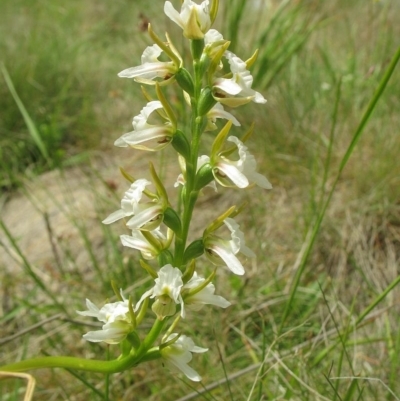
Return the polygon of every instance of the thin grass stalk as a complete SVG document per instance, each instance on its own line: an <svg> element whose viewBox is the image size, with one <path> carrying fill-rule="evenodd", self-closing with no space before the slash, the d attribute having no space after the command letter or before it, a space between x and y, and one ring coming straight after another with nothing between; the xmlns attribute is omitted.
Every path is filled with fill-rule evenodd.
<svg viewBox="0 0 400 401"><path fill-rule="evenodd" d="M104 394L100 391L93 385L84 378L83 375L82 375L71 369L64 369L67 371L78 380L80 381L94 393L100 397L103 400L107 401Z"/></svg>
<svg viewBox="0 0 400 401"><path fill-rule="evenodd" d="M302 22L299 27L294 29L295 24L301 9L301 4L295 6L293 10L286 15L282 13L291 5L289 1L283 1L279 6L268 25L261 34L257 42L257 46L261 49L259 57L258 69L253 74L255 83L260 87L267 89L278 75L283 69L294 54L298 52L305 43L310 35L317 26L319 22L313 23L310 27L308 20ZM274 27L278 30L274 35L272 35Z"/></svg>
<svg viewBox="0 0 400 401"><path fill-rule="evenodd" d="M336 331L338 335L338 341L342 345L342 349L340 353L336 371L337 371L336 376L339 376L342 371L344 357L346 357L351 371L354 376L355 374L351 361L350 357L347 350L347 343L350 331L351 326L351 322L349 320L345 325L344 330L339 328L339 325L338 325L324 293L321 287L321 290L324 300L326 306L327 306L329 314L335 327ZM339 382L336 382L336 386L329 382L334 390L334 394L333 401L337 401L336 400L338 396L340 398L338 390ZM353 302L350 312L348 320L352 319L351 318L355 303ZM355 302L355 297L353 301Z"/></svg>
<svg viewBox="0 0 400 401"><path fill-rule="evenodd" d="M329 379L332 380L354 380L363 381L376 382L380 383L390 394L393 398L394 400L399 401L400 401L400 398L395 394L391 388L386 385L380 378L353 376L355 377L349 376L343 376L341 377L333 377Z"/></svg>
<svg viewBox="0 0 400 401"><path fill-rule="evenodd" d="M43 157L50 167L52 163L50 158L46 147L37 128L24 105L17 92L14 86L11 78L4 64L0 63L0 68L7 86L19 110L22 115L31 137L38 148Z"/></svg>
<svg viewBox="0 0 400 401"><path fill-rule="evenodd" d="M274 68L272 73L269 74L268 78L261 81L261 85L264 89L269 88L274 80L277 76L283 69L288 62L294 54L298 52L306 42L311 33L315 29L316 25L313 25L307 32L301 35L296 36L297 40L293 40L292 45L287 51L287 52L278 56L275 68Z"/></svg>
<svg viewBox="0 0 400 401"><path fill-rule="evenodd" d="M230 39L231 44L230 45L230 51L236 52L238 32L240 31L240 24L245 14L246 0L235 0L237 1L230 0L230 4L226 6L225 11L225 17L228 21L228 25L227 29L228 33L227 35Z"/></svg>
<svg viewBox="0 0 400 401"><path fill-rule="evenodd" d="M226 378L226 384L228 389L229 397L231 401L234 401L233 395L229 379L228 380L228 375L224 360L223 359L220 349L218 345L218 341L216 337L215 338L215 342L216 346L219 356L220 361L223 369L225 380Z"/></svg>
<svg viewBox="0 0 400 401"><path fill-rule="evenodd" d="M399 357L398 357L400 349L400 331L398 330L394 330L396 336L394 346L392 350L391 361L391 367L389 377L389 387L393 388L396 383L397 385L398 381L398 380ZM390 332L388 329L388 337L390 336Z"/></svg>
<svg viewBox="0 0 400 401"><path fill-rule="evenodd" d="M365 127L371 116L389 81L400 58L400 46L392 59L389 66L386 71L368 105L354 134L351 142L340 164L339 169L329 194L321 211L318 216L313 228L312 227L311 236L293 280L289 294L289 299L284 310L278 334L282 333L284 325L292 307L299 283L304 272L307 262L312 250L324 217L342 173L356 145L360 139ZM357 320L356 324L360 323L365 317L400 281L400 276L363 312Z"/></svg>
<svg viewBox="0 0 400 401"><path fill-rule="evenodd" d="M279 18L282 14L290 2L290 0L283 0L278 7L277 11L275 12L270 21L267 27L262 34L262 35L259 40L259 45L261 46L267 43L268 37L273 27L280 22Z"/></svg>
<svg viewBox="0 0 400 401"><path fill-rule="evenodd" d="M43 282L37 275L33 270L29 262L18 246L14 238L4 223L2 219L0 219L0 226L3 230L6 236L10 242L12 247L21 259L25 268L25 270L28 274L38 286L54 303L62 311L69 316L68 312L64 305L57 300L55 296L47 287Z"/></svg>
<svg viewBox="0 0 400 401"><path fill-rule="evenodd" d="M374 299L372 303L365 309L357 319L355 324L358 325L362 322L365 318L380 302L384 300L389 293L400 283L400 276L398 276L395 280L394 279L390 285L378 296Z"/></svg>
<svg viewBox="0 0 400 401"><path fill-rule="evenodd" d="M322 204L323 204L324 194L326 189L326 185L331 162L332 152L335 135L336 128L338 116L338 110L341 97L341 91L342 79L340 78L337 85L336 90L336 94L334 108L332 115L332 122L330 132L326 160L325 159L323 178L321 188L321 195L320 204L317 210L321 210Z"/></svg>

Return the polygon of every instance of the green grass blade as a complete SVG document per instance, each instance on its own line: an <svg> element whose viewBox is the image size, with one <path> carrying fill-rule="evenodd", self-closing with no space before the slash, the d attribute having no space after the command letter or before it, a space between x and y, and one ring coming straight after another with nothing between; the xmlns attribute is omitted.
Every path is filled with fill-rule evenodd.
<svg viewBox="0 0 400 401"><path fill-rule="evenodd" d="M354 399L354 397L353 399L356 389L357 391L358 385L357 380L352 380L350 385L343 399L343 401L350 401Z"/></svg>
<svg viewBox="0 0 400 401"><path fill-rule="evenodd" d="M32 138L46 162L51 165L51 161L46 147L40 135L40 134L18 94L15 88L11 78L3 62L0 66L4 79L9 90L19 110L22 115L29 132Z"/></svg>
<svg viewBox="0 0 400 401"><path fill-rule="evenodd" d="M107 400L106 396L93 385L83 376L83 374L73 371L75 370L70 369L66 369L70 374L80 381L87 387L91 390L92 390L93 394L96 394L99 398L103 400Z"/></svg>
<svg viewBox="0 0 400 401"><path fill-rule="evenodd" d="M234 52L237 46L238 40L238 34L240 30L240 25L243 18L245 14L244 12L246 5L246 0L237 0L235 1L231 1L229 6L225 10L225 15L228 19L228 25L227 30L228 32L226 36L228 37L231 43L230 50Z"/></svg>
<svg viewBox="0 0 400 401"><path fill-rule="evenodd" d="M385 89L400 58L400 46L396 52L390 63L390 64L381 80L375 93L368 105L367 108L355 133L349 147L346 152L341 162L339 169L338 178L348 161L356 145L359 140L364 129L371 116L373 111L375 108L377 103Z"/></svg>
<svg viewBox="0 0 400 401"><path fill-rule="evenodd" d="M356 325L359 325L364 319L381 301L386 298L386 297L400 282L400 276L399 276L394 280L393 280L391 284L377 297L374 300L361 314L357 319L356 321Z"/></svg>
<svg viewBox="0 0 400 401"><path fill-rule="evenodd" d="M49 296L52 301L64 312L69 315L64 305L59 302L54 295L46 286L44 282L38 276L33 270L29 262L21 251L12 235L2 220L0 218L0 226L3 230L11 245L21 259L27 273L44 293Z"/></svg>
<svg viewBox="0 0 400 401"><path fill-rule="evenodd" d="M370 118L389 81L400 58L400 46L391 61L373 96L370 101L353 136L352 140L340 164L339 169L330 192L322 209L318 216L310 235L299 265L292 283L287 304L283 313L279 331L280 334L292 307L297 290L307 262L312 250L320 228L324 217L342 172L362 134L366 125ZM358 324L387 294L400 280L400 278L398 278L374 301L364 312L358 319L357 322Z"/></svg>

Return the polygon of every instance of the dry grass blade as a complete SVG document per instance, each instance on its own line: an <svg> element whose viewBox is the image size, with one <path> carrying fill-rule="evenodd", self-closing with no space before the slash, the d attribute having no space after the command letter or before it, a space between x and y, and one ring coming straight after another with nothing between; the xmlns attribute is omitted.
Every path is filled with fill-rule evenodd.
<svg viewBox="0 0 400 401"><path fill-rule="evenodd" d="M0 345L2 345L16 339L17 338L34 330L42 326L47 323L60 318L62 317L62 314L57 314L53 316L52 316L37 323L27 328L22 330L17 333L7 337L0 339Z"/></svg>
<svg viewBox="0 0 400 401"><path fill-rule="evenodd" d="M23 401L31 401L32 399L36 381L32 375L25 373L4 372L0 371L0 379L11 378L19 378L24 379L27 381L27 385Z"/></svg>

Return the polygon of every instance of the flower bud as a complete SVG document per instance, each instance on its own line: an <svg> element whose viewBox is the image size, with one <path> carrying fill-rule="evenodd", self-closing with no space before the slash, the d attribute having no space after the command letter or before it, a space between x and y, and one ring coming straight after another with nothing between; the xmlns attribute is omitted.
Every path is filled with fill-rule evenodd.
<svg viewBox="0 0 400 401"><path fill-rule="evenodd" d="M184 68L180 68L175 75L176 80L180 87L191 96L194 96L194 85L192 77L188 71Z"/></svg>
<svg viewBox="0 0 400 401"><path fill-rule="evenodd" d="M198 191L205 187L207 185L212 181L214 180L213 170L211 165L209 164L211 163L206 163L202 166L201 166L196 175L196 182L195 189Z"/></svg>
<svg viewBox="0 0 400 401"><path fill-rule="evenodd" d="M200 239L192 242L186 249L184 255L184 263L185 263L193 259L195 259L202 255L204 252L204 244L202 239Z"/></svg>
<svg viewBox="0 0 400 401"><path fill-rule="evenodd" d="M213 95L212 91L210 87L205 87L201 92L199 100L198 108L198 112L200 116L203 116L207 114L217 102L214 98Z"/></svg>
<svg viewBox="0 0 400 401"><path fill-rule="evenodd" d="M190 159L190 145L186 137L181 130L177 130L172 139L172 145L177 152L184 157L185 161L186 160Z"/></svg>
<svg viewBox="0 0 400 401"><path fill-rule="evenodd" d="M163 221L166 226L170 228L178 235L180 235L181 229L181 221L178 215L175 210L170 207L167 207L164 212L164 219Z"/></svg>
<svg viewBox="0 0 400 401"><path fill-rule="evenodd" d="M163 265L170 264L173 262L173 257L170 251L166 249L159 254L157 259L159 264L159 265Z"/></svg>

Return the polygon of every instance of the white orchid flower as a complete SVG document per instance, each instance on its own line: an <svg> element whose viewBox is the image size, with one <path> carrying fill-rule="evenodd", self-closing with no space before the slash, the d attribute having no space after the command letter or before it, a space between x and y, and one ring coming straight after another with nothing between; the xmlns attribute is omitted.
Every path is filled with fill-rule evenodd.
<svg viewBox="0 0 400 401"><path fill-rule="evenodd" d="M103 224L110 224L120 219L127 217L131 217L126 224L131 230L141 230L150 231L155 230L159 227L163 220L163 216L165 204L162 200L156 197L151 201L144 203L140 203L144 191L146 186L151 184L151 182L145 179L140 179L132 183L128 191L126 191L121 202L121 209L118 210L110 214L103 222Z"/></svg>
<svg viewBox="0 0 400 401"><path fill-rule="evenodd" d="M166 238L159 229L154 230L149 232L153 239L152 243L148 241L141 231L137 230L132 230L132 235L121 235L120 237L121 241L124 246L139 250L141 254L144 259L149 260L156 258L164 247L164 243L166 242ZM157 248L157 242L159 246Z"/></svg>
<svg viewBox="0 0 400 401"><path fill-rule="evenodd" d="M223 308L226 308L232 304L221 296L215 295L215 287L212 283L208 283L204 288L199 291L194 293L193 295L189 295L184 298L185 306L195 311L200 310L203 306L208 304L216 306ZM183 287L183 291L188 290L194 290L199 287L205 282L205 278L199 277L195 271L192 277Z"/></svg>
<svg viewBox="0 0 400 401"><path fill-rule="evenodd" d="M148 123L149 118L154 111L161 109L163 109L162 103L159 101L151 101L141 110L140 114L134 117L132 124L134 130L123 135L115 141L114 145L118 147L130 147L143 150L152 151L157 151L167 146L171 141L176 129L168 119L165 123L156 125Z"/></svg>
<svg viewBox="0 0 400 401"><path fill-rule="evenodd" d="M225 218L224 223L231 233L231 238L229 239L222 238L214 234L211 234L204 239L205 254L212 263L218 266L224 264L235 274L240 275L244 275L244 268L240 261L236 256L240 252L248 257L253 257L256 255L245 244L244 236L243 232L239 229L239 225L231 218Z"/></svg>
<svg viewBox="0 0 400 401"><path fill-rule="evenodd" d="M217 119L225 119L231 121L232 121L233 125L237 126L241 125L239 121L230 113L226 111L222 105L222 104L218 103L217 102L207 114L208 121L207 130L212 130L217 129L216 122Z"/></svg>
<svg viewBox="0 0 400 401"><path fill-rule="evenodd" d="M241 188L245 188L254 183L264 189L271 189L272 186L266 177L256 172L257 164L254 156L247 151L248 148L235 136L229 136L226 140L235 144L238 150L239 159L235 161L229 159L223 155L223 153L214 157L211 164L213 168L213 173L217 182L223 186L228 187L235 186Z"/></svg>
<svg viewBox="0 0 400 401"><path fill-rule="evenodd" d="M142 302L148 297L157 299L156 300L151 308L161 321L166 316L172 316L176 311L176 305L181 304L181 314L184 314L183 300L181 294L181 290L183 285L182 276L182 272L177 268L169 264L167 264L160 269L153 288L145 292L140 299L135 307L135 312L139 309Z"/></svg>
<svg viewBox="0 0 400 401"><path fill-rule="evenodd" d="M139 179L132 183L128 191L126 191L121 201L121 209L118 210L112 213L104 220L103 219L103 224L110 224L116 221L126 217L133 216L140 201L145 187L151 184L151 182L145 179Z"/></svg>
<svg viewBox="0 0 400 401"><path fill-rule="evenodd" d="M88 309L87 311L77 311L77 313L83 316L88 316L97 318L100 321L104 323L101 330L91 331L82 336L87 340L93 342L105 342L108 344L116 344L124 340L129 333L133 331L134 327L133 327L129 310L128 300L123 298L123 301L119 301L114 303L107 303L100 309L88 299L86 299L86 305Z"/></svg>
<svg viewBox="0 0 400 401"><path fill-rule="evenodd" d="M208 349L196 346L191 338L184 335L182 335L172 344L161 349L160 353L164 361L171 370L179 370L185 374L189 379L196 382L201 381L201 376L192 368L188 364L192 359L192 353L203 353L208 351ZM172 332L164 341L164 343L173 340L178 334Z"/></svg>
<svg viewBox="0 0 400 401"><path fill-rule="evenodd" d="M254 91L251 87L253 83L253 78L249 71L247 70L246 63L238 57L233 52L226 51L224 55L227 58L230 65L231 72L233 76L229 79L225 78L216 78L213 83L214 93L214 98L221 103L232 107L236 107L247 103L251 101L262 104L266 103L266 99L258 92Z"/></svg>
<svg viewBox="0 0 400 401"><path fill-rule="evenodd" d="M164 12L169 18L183 29L184 36L189 39L203 39L205 34L210 28L212 23L209 8L209 0L205 0L199 5L191 0L184 0L180 13L175 9L170 1L166 1L164 7Z"/></svg>
<svg viewBox="0 0 400 401"><path fill-rule="evenodd" d="M141 65L139 66L129 68L122 71L118 74L119 77L124 78L134 78L137 82L147 84L154 85L156 82L156 78L161 78L161 82L165 84L170 82L179 68L172 61L166 62L161 61L158 59L163 51L157 44L155 44L146 48L141 57Z"/></svg>

